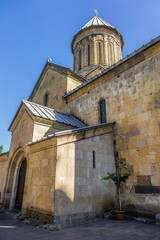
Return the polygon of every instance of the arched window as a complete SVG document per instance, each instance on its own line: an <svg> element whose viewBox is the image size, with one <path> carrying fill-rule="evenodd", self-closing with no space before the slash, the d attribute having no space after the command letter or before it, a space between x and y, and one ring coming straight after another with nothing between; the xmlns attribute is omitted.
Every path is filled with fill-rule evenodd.
<svg viewBox="0 0 160 240"><path fill-rule="evenodd" d="M109 60L110 66L112 64L111 51L111 44L108 45L109 51Z"/></svg>
<svg viewBox="0 0 160 240"><path fill-rule="evenodd" d="M100 123L106 123L107 119L106 121L106 101L105 100L101 100L99 104L100 110Z"/></svg>
<svg viewBox="0 0 160 240"><path fill-rule="evenodd" d="M90 45L88 45L88 66L90 66Z"/></svg>
<svg viewBox="0 0 160 240"><path fill-rule="evenodd" d="M48 94L46 94L45 97L45 105L47 108L48 100Z"/></svg>
<svg viewBox="0 0 160 240"><path fill-rule="evenodd" d="M101 43L99 41L98 46L98 51L99 63L101 60Z"/></svg>
<svg viewBox="0 0 160 240"><path fill-rule="evenodd" d="M81 49L79 52L79 69L81 69Z"/></svg>

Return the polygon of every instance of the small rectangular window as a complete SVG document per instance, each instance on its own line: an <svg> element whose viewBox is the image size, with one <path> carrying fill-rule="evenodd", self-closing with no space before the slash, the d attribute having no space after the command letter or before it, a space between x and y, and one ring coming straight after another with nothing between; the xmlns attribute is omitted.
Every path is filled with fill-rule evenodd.
<svg viewBox="0 0 160 240"><path fill-rule="evenodd" d="M48 100L48 94L46 94L45 97L45 105L47 108Z"/></svg>
<svg viewBox="0 0 160 240"><path fill-rule="evenodd" d="M93 151L93 168L97 167L95 165L95 151Z"/></svg>

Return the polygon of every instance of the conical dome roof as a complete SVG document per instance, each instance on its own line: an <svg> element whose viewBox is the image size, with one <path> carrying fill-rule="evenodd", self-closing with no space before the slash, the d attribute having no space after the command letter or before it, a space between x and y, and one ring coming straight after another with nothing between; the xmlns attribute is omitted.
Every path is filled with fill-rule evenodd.
<svg viewBox="0 0 160 240"><path fill-rule="evenodd" d="M97 17L97 13L89 22L82 27L82 29L83 29L94 26L104 26L115 29L115 27L114 27L110 24L104 20L102 19L98 16Z"/></svg>
<svg viewBox="0 0 160 240"><path fill-rule="evenodd" d="M78 35L79 37L83 32L87 32L87 30L91 29L91 30L95 28L98 30L98 28L103 27L107 29L107 28L112 31L113 31L118 35L120 36L122 45L121 45L123 50L124 41L123 43L123 38L120 32L113 26L98 16L98 14L96 10L95 11L95 16L87 23L74 35L71 45L72 52L73 54L73 45Z"/></svg>

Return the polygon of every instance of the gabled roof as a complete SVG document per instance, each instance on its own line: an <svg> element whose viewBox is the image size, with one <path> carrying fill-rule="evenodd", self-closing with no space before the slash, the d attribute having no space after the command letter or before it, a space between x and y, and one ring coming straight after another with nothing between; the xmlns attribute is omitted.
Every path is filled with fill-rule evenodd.
<svg viewBox="0 0 160 240"><path fill-rule="evenodd" d="M75 78L83 83L83 82L87 82L87 79L83 76L72 70L71 69L57 64L47 61L38 79L38 80L35 85L28 99L30 101L32 101L32 97L33 97L37 90L40 85L43 78L42 76L46 73L47 70L53 66L55 68L54 70L58 69L56 70L59 71L57 70L61 70L62 74L68 74L66 73L70 74L75 77Z"/></svg>
<svg viewBox="0 0 160 240"><path fill-rule="evenodd" d="M38 104L31 102L23 100L22 100L21 104L17 111L17 112L14 117L8 130L10 130L23 104L26 107L33 116L41 118L55 122L57 122L79 128L87 126L85 124L76 118L71 115L66 114L59 112L55 110Z"/></svg>
<svg viewBox="0 0 160 240"><path fill-rule="evenodd" d="M93 26L105 26L115 29L115 27L114 27L110 24L98 16L96 14L89 22L82 27L82 29L83 29Z"/></svg>
<svg viewBox="0 0 160 240"><path fill-rule="evenodd" d="M86 77L91 73L97 69L100 68L104 70L108 67L104 67L103 65L99 64L99 65L94 67L92 70L88 72L85 76Z"/></svg>

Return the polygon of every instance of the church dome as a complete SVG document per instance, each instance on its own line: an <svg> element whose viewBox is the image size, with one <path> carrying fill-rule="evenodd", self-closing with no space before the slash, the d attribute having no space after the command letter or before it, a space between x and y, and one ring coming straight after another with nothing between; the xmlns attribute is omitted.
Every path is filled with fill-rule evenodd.
<svg viewBox="0 0 160 240"><path fill-rule="evenodd" d="M103 69L108 67L119 61L122 57L122 51L124 43L123 38L119 31L113 26L98 16L97 12L95 12L95 16L78 31L74 36L71 45L72 52L74 56L74 71L78 72L84 76L87 76L88 73L99 66L103 67Z"/></svg>

